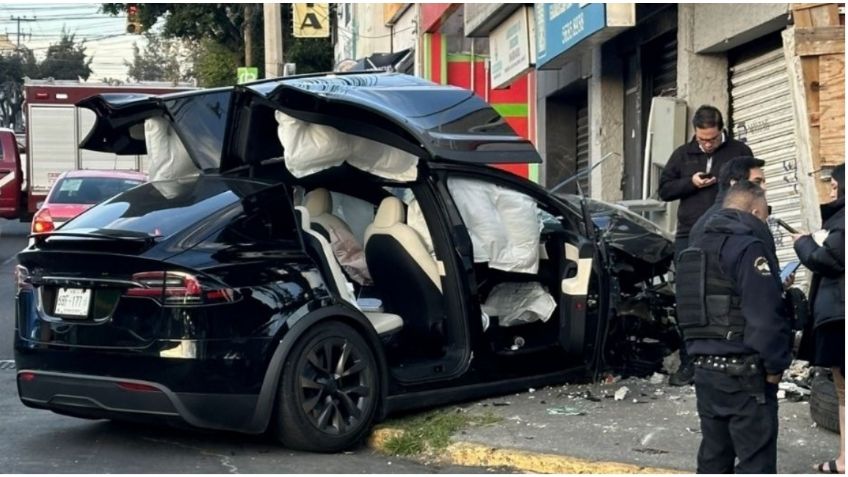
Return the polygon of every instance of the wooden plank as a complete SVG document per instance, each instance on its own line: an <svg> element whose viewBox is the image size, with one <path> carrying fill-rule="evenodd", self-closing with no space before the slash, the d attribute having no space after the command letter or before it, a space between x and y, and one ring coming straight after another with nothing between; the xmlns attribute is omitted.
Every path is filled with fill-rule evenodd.
<svg viewBox="0 0 848 477"><path fill-rule="evenodd" d="M820 154L821 164L835 165L845 161L845 124L844 120L845 112L845 80L844 67L845 60L843 55L824 55L819 58L819 79L821 87L819 93L820 107Z"/></svg>
<svg viewBox="0 0 848 477"><path fill-rule="evenodd" d="M805 10L814 8L818 7L822 5L822 3L792 3L791 6L791 10L796 11Z"/></svg>
<svg viewBox="0 0 848 477"><path fill-rule="evenodd" d="M811 16L813 27L822 27L839 25L839 21L838 8L835 4L831 3L829 4L823 4L813 8L809 9Z"/></svg>
<svg viewBox="0 0 848 477"><path fill-rule="evenodd" d="M844 54L845 50L845 30L844 26L828 26L824 27L795 29L796 54L800 56L814 56L828 54Z"/></svg>
<svg viewBox="0 0 848 477"><path fill-rule="evenodd" d="M804 9L800 10L793 10L792 16L794 24L796 28L808 28L812 27L812 18L810 13L808 9Z"/></svg>
<svg viewBox="0 0 848 477"><path fill-rule="evenodd" d="M805 92L804 93L807 107L807 111L810 116L811 126L818 126L819 98L819 57L805 57L801 59L802 74Z"/></svg>

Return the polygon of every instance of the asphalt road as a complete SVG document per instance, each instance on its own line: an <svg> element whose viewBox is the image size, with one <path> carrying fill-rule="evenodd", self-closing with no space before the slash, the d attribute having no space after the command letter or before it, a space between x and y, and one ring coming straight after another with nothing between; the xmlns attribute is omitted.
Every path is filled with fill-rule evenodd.
<svg viewBox="0 0 848 477"><path fill-rule="evenodd" d="M161 427L132 426L104 421L92 421L61 416L48 411L27 408L18 401L13 363L14 279L15 255L26 246L29 224L0 219L0 306L0 472L16 474L31 473L160 473L465 473L487 472L483 469L452 466L438 467L380 455L366 448L338 455L327 455L293 452L276 445L270 438L229 433L178 430Z"/></svg>

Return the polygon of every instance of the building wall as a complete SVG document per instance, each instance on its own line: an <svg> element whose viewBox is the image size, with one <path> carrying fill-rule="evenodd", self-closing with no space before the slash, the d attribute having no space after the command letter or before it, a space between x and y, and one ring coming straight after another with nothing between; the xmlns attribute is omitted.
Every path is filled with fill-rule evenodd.
<svg viewBox="0 0 848 477"><path fill-rule="evenodd" d="M613 155L594 170L591 177L592 197L613 202L622 199L621 181L624 170L624 152L623 145L624 123L623 119L624 97L623 65L619 58L601 46L592 48L592 75L589 81L590 160L590 167L595 167L608 153Z"/></svg>
<svg viewBox="0 0 848 477"><path fill-rule="evenodd" d="M699 5L687 4L679 4L678 9L678 81L678 92L677 97L687 101L689 118L700 105L709 104L718 108L727 117L729 105L728 84L728 62L726 53L702 54L696 52L696 32L699 27L696 23L708 21L714 23L720 19L706 16L707 13L716 13L712 10L700 11ZM694 133L690 121L687 121L688 127L688 136ZM725 3L723 16L730 16L726 10L730 6Z"/></svg>
<svg viewBox="0 0 848 477"><path fill-rule="evenodd" d="M702 53L712 53L726 51L772 32L783 29L787 23L790 10L788 3L736 3L732 4L689 4L694 20L694 31L692 46L695 52Z"/></svg>
<svg viewBox="0 0 848 477"><path fill-rule="evenodd" d="M416 6L410 6L396 21L394 25L386 25L384 13L387 4L349 3L338 5L337 13L339 28L334 53L336 63L346 59L358 59L376 53L385 53L394 52L410 48L415 48L417 41Z"/></svg>

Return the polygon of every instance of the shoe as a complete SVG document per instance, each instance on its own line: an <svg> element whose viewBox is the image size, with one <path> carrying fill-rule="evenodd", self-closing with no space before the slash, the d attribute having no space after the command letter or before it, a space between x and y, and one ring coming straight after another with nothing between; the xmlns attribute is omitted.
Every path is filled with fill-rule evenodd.
<svg viewBox="0 0 848 477"><path fill-rule="evenodd" d="M690 362L690 363L681 364L677 371L669 377L669 381L668 382L670 386L679 386L690 385L694 383L694 375L695 369L694 364Z"/></svg>
<svg viewBox="0 0 848 477"><path fill-rule="evenodd" d="M819 473L827 473L836 474L845 473L839 471L835 459L827 462L819 464L814 467Z"/></svg>

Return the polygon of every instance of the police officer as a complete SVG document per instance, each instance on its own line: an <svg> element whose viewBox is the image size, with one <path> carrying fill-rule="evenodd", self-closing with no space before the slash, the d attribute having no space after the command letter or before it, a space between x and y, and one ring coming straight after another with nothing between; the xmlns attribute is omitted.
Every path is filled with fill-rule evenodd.
<svg viewBox="0 0 848 477"><path fill-rule="evenodd" d="M769 245L772 238L765 222L769 213L764 190L757 184L742 180L728 190L722 208L707 221L704 234L679 256L678 313L687 349L695 362L695 388L702 435L697 468L699 473L776 473L776 443L778 431L777 402L777 387L783 372L791 362L791 336L788 310L785 306L776 255Z"/></svg>

